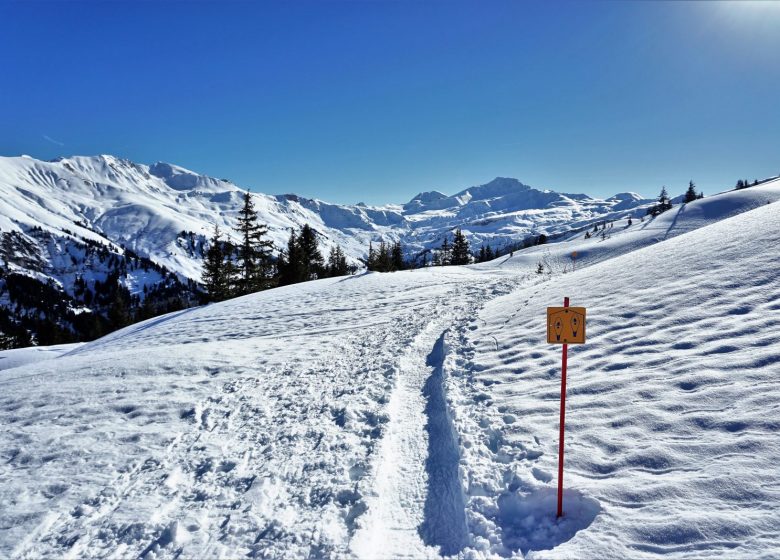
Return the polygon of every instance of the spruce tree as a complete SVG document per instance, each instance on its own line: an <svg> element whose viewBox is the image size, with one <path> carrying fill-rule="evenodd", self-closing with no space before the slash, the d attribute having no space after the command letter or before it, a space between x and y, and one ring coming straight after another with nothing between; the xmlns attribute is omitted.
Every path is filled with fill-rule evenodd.
<svg viewBox="0 0 780 560"><path fill-rule="evenodd" d="M452 253L450 261L452 265L462 265L469 264L470 260L469 245L467 240L461 229L457 229L455 232L452 248Z"/></svg>
<svg viewBox="0 0 780 560"><path fill-rule="evenodd" d="M392 262L390 250L389 246L383 241L382 241L377 252L376 257L376 270L380 272L386 272L390 271L392 266Z"/></svg>
<svg viewBox="0 0 780 560"><path fill-rule="evenodd" d="M393 244L391 252L391 266L393 270L403 270L405 267L402 248L400 241Z"/></svg>
<svg viewBox="0 0 780 560"><path fill-rule="evenodd" d="M663 186L660 194L658 199L659 205L659 213L669 210L672 206L671 201L665 186Z"/></svg>
<svg viewBox="0 0 780 560"><path fill-rule="evenodd" d="M236 229L241 239L237 253L239 264L239 277L237 281L237 294L242 295L270 287L271 251L274 243L265 238L267 234L267 226L258 222L258 217L250 194L247 190L244 196L244 204L238 215L238 225Z"/></svg>
<svg viewBox="0 0 780 560"><path fill-rule="evenodd" d="M485 259L486 261L490 261L497 257L498 255L493 253L493 251L489 244L486 248L485 253Z"/></svg>
<svg viewBox="0 0 780 560"><path fill-rule="evenodd" d="M366 264L368 271L376 271L376 265L377 259L375 250L371 241L369 244L369 251Z"/></svg>
<svg viewBox="0 0 780 560"><path fill-rule="evenodd" d="M304 224L298 239L303 270L304 280L310 280L315 279L322 275L324 262L323 256L319 250L315 231L307 224Z"/></svg>
<svg viewBox="0 0 780 560"><path fill-rule="evenodd" d="M697 194L695 189L695 185L692 180L689 182L689 186L685 194L684 198L684 202L687 203L691 202L697 199Z"/></svg>
<svg viewBox="0 0 780 560"><path fill-rule="evenodd" d="M329 277L346 276L349 272L349 268L346 259L346 257L339 245L335 246L337 247L331 248L328 259L327 272Z"/></svg>
<svg viewBox="0 0 780 560"><path fill-rule="evenodd" d="M306 279L305 269L299 239L294 229L291 229L286 249L280 256L278 263L279 285L288 285L300 282Z"/></svg>
<svg viewBox="0 0 780 560"><path fill-rule="evenodd" d="M478 262L481 263L486 261L486 249L484 245L481 245L478 257Z"/></svg>
<svg viewBox="0 0 780 560"><path fill-rule="evenodd" d="M202 280L207 292L208 300L213 302L216 301L221 301L227 298L229 289L225 258L219 225L215 225L214 232L210 240L210 245L204 260L204 267Z"/></svg>
<svg viewBox="0 0 780 560"><path fill-rule="evenodd" d="M439 254L439 266L445 266L451 264L451 246L447 237L445 236L444 240L441 246Z"/></svg>

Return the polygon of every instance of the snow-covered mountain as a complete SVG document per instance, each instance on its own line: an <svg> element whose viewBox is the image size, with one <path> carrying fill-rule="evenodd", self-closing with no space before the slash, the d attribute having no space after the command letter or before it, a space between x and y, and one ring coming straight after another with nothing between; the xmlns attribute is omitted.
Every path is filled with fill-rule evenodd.
<svg viewBox="0 0 780 560"><path fill-rule="evenodd" d="M199 280L201 272L201 251L215 224L231 235L243 190L229 181L212 178L169 164L142 165L111 156L73 157L47 162L25 157L0 157L0 232L17 231L24 237L35 226L58 237L80 237L129 249L185 277ZM306 222L318 232L325 251L339 243L353 262L366 255L370 241L402 241L409 257L441 242L445 236L460 226L475 247L486 242L496 249L540 233L554 234L598 220L617 218L648 202L635 193L623 193L606 200L533 189L514 179L499 178L448 197L438 192L421 193L405 205L368 206L332 204L291 194L277 195L253 193L260 220L268 224L271 238L278 249L284 247L291 228L299 228Z"/></svg>
<svg viewBox="0 0 780 560"><path fill-rule="evenodd" d="M620 220L591 236L581 232L481 264L327 279L279 288L138 323L46 361L41 352L0 354L17 366L0 372L0 556L15 558L64 557L435 558L774 558L780 556L777 515L780 481L777 413L780 397L776 376L780 355L780 277L776 272L780 230L780 179L755 187L708 197L641 220ZM555 519L561 347L545 344L545 308L563 301L588 308L588 340L569 353L564 518ZM445 206L442 196L424 195L419 204Z"/></svg>

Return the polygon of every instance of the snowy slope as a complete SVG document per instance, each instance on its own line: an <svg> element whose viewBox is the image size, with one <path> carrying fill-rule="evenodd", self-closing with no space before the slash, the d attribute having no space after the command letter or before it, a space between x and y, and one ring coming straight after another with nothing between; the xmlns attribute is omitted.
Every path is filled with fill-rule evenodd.
<svg viewBox="0 0 780 560"><path fill-rule="evenodd" d="M31 347L0 351L0 370L4 370L19 367L24 365L54 358L71 351L80 346L82 343L67 344L48 346L35 346Z"/></svg>
<svg viewBox="0 0 780 560"><path fill-rule="evenodd" d="M607 240L574 238L469 267L450 267L329 279L286 287L160 317L124 329L53 359L0 372L0 556L20 557L362 557L475 557L633 558L646 556L764 558L780 555L777 419L780 396L774 379L780 357L776 255L780 231L777 184L693 202L683 210L612 231ZM544 345L544 307L559 304L565 294L588 309L588 344L570 351L565 518L554 522L560 348ZM574 249L585 254L574 272L566 258ZM536 260L548 257L550 273L534 274Z"/></svg>
<svg viewBox="0 0 780 560"><path fill-rule="evenodd" d="M489 303L466 336L473 358L450 378L458 431L469 435L462 440L462 460L469 498L466 508L472 532L483 539L479 546L503 554L508 550L551 549L549 553L535 552L533 558L637 558L662 554L679 557L771 558L780 555L777 509L780 502L780 449L776 444L780 398L775 379L780 358L780 291L776 249L780 243L780 208L774 204L549 281L544 280ZM546 306L560 305L565 295L588 309L588 344L570 348L567 420L567 499L576 508L580 492L598 503L598 514L590 526L568 541L540 511L527 511L526 504L537 501L552 508L556 475L560 348L543 344ZM480 391L485 395L475 403L473 392Z"/></svg>

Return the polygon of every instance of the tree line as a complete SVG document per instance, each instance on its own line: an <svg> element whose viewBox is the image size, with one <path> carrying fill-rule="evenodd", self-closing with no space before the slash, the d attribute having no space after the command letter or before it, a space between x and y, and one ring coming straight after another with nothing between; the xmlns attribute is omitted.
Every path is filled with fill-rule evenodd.
<svg viewBox="0 0 780 560"><path fill-rule="evenodd" d="M239 236L239 243L231 242L216 225L204 258L202 281L209 301L219 301L275 287L321 278L347 275L355 272L355 267L349 264L343 251L339 246L332 248L326 260L320 251L316 231L306 223L300 230L292 229L286 246L276 259L273 255L274 244L268 237L268 226L260 223L250 193L246 192L237 219L237 224L234 230Z"/></svg>

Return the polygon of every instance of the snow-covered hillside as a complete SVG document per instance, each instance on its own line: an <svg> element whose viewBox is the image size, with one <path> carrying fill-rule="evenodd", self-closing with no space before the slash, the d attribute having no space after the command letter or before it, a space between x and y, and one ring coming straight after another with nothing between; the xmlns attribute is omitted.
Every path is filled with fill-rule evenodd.
<svg viewBox="0 0 780 560"><path fill-rule="evenodd" d="M768 558L780 555L777 422L780 395L775 378L780 356L780 280L775 272L780 233L779 181L694 202L653 219L621 223L585 240L583 231L566 241L523 251L484 264L328 279L291 286L163 316L126 328L53 359L0 371L0 557L205 557L332 558L465 557L594 558L691 557ZM564 295L588 309L588 344L570 349L565 517L554 520L560 347L545 345L545 306L560 304ZM442 197L423 196L425 205Z"/></svg>
<svg viewBox="0 0 780 560"><path fill-rule="evenodd" d="M201 250L215 223L231 235L242 193L238 186L162 162L149 166L109 156L63 158L49 163L26 157L0 157L0 231L25 233L35 226L59 236L80 237L124 246L192 280L201 278ZM485 185L470 188L450 197L437 192L420 194L404 206L337 205L292 195L253 194L260 220L269 225L270 236L278 249L284 247L291 228L299 228L306 222L318 231L324 251L339 243L353 262L366 255L370 241L403 241L409 256L440 243L455 227L462 227L475 246L485 242L497 249L532 234L561 232L592 221L626 215L630 210L649 202L629 192L605 200L533 189L516 180L499 178Z"/></svg>

